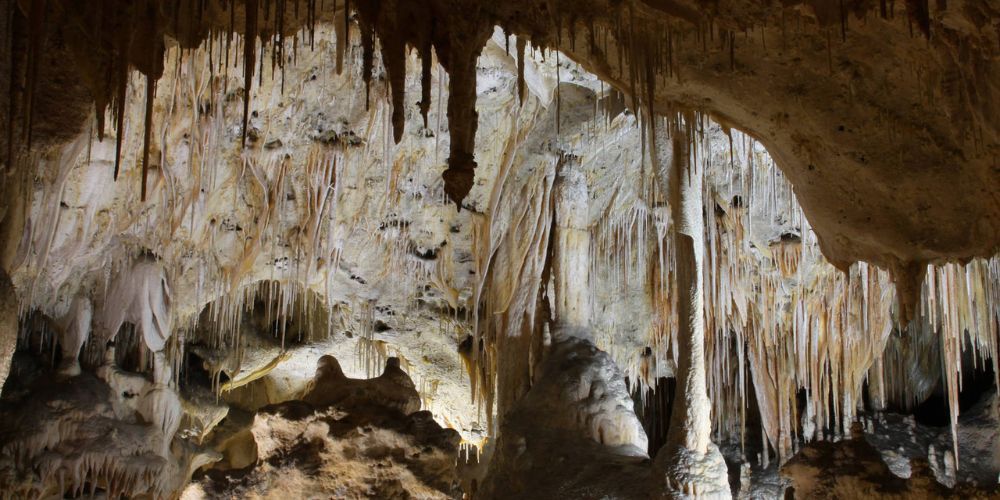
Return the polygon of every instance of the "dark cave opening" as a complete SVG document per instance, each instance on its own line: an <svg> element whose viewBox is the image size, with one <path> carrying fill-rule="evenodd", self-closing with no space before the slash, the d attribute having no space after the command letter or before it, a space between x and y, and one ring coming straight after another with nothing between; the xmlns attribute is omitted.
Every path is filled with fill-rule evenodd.
<svg viewBox="0 0 1000 500"><path fill-rule="evenodd" d="M958 396L959 410L959 415L968 411L980 401L983 397L996 390L994 369L991 363L981 361L973 366L964 365L962 374L961 389ZM950 416L948 399L943 383L939 381L937 387L927 399L910 410L918 424L939 427L945 427L950 425Z"/></svg>

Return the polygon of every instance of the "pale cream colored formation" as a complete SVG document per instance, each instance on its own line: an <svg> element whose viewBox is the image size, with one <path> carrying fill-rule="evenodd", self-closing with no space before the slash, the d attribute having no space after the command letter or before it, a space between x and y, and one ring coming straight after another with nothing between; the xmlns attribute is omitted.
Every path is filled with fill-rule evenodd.
<svg viewBox="0 0 1000 500"><path fill-rule="evenodd" d="M589 213L589 194L585 177L579 169L563 160L562 173L558 175L554 186L555 198L554 258L552 263L556 282L554 291L556 303L554 312L557 324L564 329L586 331L590 328L591 305L589 272L591 268L590 235L588 231Z"/></svg>
<svg viewBox="0 0 1000 500"><path fill-rule="evenodd" d="M0 403L0 492L18 495L276 496L537 498L778 497L790 483L798 494L876 495L880 483L911 493L975 495L994 487L1000 469L996 401L1000 329L1000 197L999 6L995 1L799 2L651 0L513 1L441 0L103 2L87 9L67 0L0 1L11 31L0 51L3 124L0 159L0 370L6 382ZM865 471L829 456L886 462Z"/></svg>
<svg viewBox="0 0 1000 500"><path fill-rule="evenodd" d="M677 343L677 393L674 397L671 417L672 423L668 432L665 446L657 453L655 471L665 477L656 478L656 485L663 485L664 496L672 498L704 497L713 498L731 498L722 456L710 437L712 426L711 404L708 398L705 355L704 282L705 251L700 241L704 233L703 171L700 164L692 162L688 131L674 130L669 181L674 259L673 268L676 273L676 282L678 327L674 335Z"/></svg>

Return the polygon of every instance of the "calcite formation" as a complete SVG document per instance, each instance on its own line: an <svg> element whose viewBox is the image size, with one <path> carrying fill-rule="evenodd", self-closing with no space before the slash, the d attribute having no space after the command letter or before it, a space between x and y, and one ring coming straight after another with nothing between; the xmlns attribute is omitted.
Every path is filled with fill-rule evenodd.
<svg viewBox="0 0 1000 500"><path fill-rule="evenodd" d="M1000 472L995 392L1000 376L1000 86L1000 6L995 1L641 0L212 0L140 1L0 0L5 19L0 56L0 124L0 379L1 383L0 489L12 496L273 496L555 498L785 495L863 495L893 492L935 495L987 495Z"/></svg>
<svg viewBox="0 0 1000 500"><path fill-rule="evenodd" d="M0 415L4 422L2 487L6 494L14 496L92 495L99 490L110 496L170 496L181 490L196 470L219 459L213 451L182 442L172 445L182 415L181 402L173 389L119 369L114 364L112 348L108 362L97 370L97 376L85 373L54 382L43 375L35 380L30 392L20 400L6 401Z"/></svg>

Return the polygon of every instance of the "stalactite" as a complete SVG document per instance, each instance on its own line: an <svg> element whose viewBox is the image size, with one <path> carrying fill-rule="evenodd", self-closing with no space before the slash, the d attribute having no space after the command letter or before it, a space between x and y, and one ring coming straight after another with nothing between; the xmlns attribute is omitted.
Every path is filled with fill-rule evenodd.
<svg viewBox="0 0 1000 500"><path fill-rule="evenodd" d="M47 0L31 0L28 14L29 18L27 69L24 98L25 103L24 108L25 123L23 129L27 148L31 149L34 112L35 90L38 83L38 70L45 39L47 8Z"/></svg>
<svg viewBox="0 0 1000 500"><path fill-rule="evenodd" d="M434 30L432 22L430 30L430 34L425 35L425 39L421 41L420 53L421 63L421 97L419 105L424 128L428 129L428 114L430 109L431 101L432 68L433 60L432 45L431 41L433 37Z"/></svg>
<svg viewBox="0 0 1000 500"><path fill-rule="evenodd" d="M445 184L445 190L450 199L456 203L456 207L460 210L462 202L471 190L474 182L476 163L474 158L475 138L478 125L478 114L475 108L477 71L476 63L481 49L472 49L481 46L481 41L474 40L469 42L469 46L453 47L449 58L449 95L447 109L447 115L451 140L448 167L442 174Z"/></svg>
<svg viewBox="0 0 1000 500"><path fill-rule="evenodd" d="M243 117L242 122L241 145L245 147L249 120L250 99L256 59L255 48L256 50L257 35L258 0L245 0L244 57L243 63L244 67Z"/></svg>
<svg viewBox="0 0 1000 500"><path fill-rule="evenodd" d="M9 37L4 42L9 44L7 48L10 57L9 62L8 95L7 117L6 124L7 129L6 134L7 145L5 170L13 170L15 154L14 137L15 117L17 113L18 98L18 86L17 82L19 73L18 63L20 59L17 49L17 34L20 29L21 16L18 10L12 8L9 17Z"/></svg>
<svg viewBox="0 0 1000 500"><path fill-rule="evenodd" d="M922 33L929 39L931 36L931 26L929 0L907 0L907 8L910 18L916 21Z"/></svg>
<svg viewBox="0 0 1000 500"><path fill-rule="evenodd" d="M524 79L524 62L526 43L523 37L518 37L516 41L517 63L517 80L518 102L523 104L525 98L524 93L525 82Z"/></svg>
<svg viewBox="0 0 1000 500"><path fill-rule="evenodd" d="M115 75L116 89L115 96L112 103L115 120L115 163L114 178L117 182L121 166L122 143L125 139L125 106L128 95L128 86L129 82L128 63L125 58L131 43L131 29L120 29L117 34L117 46L118 58L112 66ZM99 110L98 114L104 114L104 110Z"/></svg>
<svg viewBox="0 0 1000 500"><path fill-rule="evenodd" d="M362 60L362 76L365 86L365 101L366 105L365 109L368 110L370 103L370 90L373 67L374 67L374 36L373 29L362 25L360 30L361 34Z"/></svg>
<svg viewBox="0 0 1000 500"><path fill-rule="evenodd" d="M720 160L712 157L710 141L699 133L699 155L713 180L706 184L704 213L713 214L705 228L706 344L709 395L715 415L736 415L714 422L720 435L741 437L748 390L754 390L762 416L764 435L782 461L790 457L798 439L821 439L844 434L855 417L865 378L878 376L878 366L900 366L896 362L883 363L880 358L899 315L893 309L896 291L889 273L861 263L844 274L836 270L819 255L817 242L794 199L791 187L760 145L733 131L728 156ZM596 227L593 266L614 281L601 282L617 294L625 294L640 283L631 273L643 263L641 255L653 233L643 234L640 221L662 228L654 212L637 212L632 202L617 196L609 203L617 207ZM675 306L671 305L675 270L659 262L671 260L671 246L657 242L657 267L652 273L652 292L658 314L648 342L659 352L654 361L670 360ZM798 227L797 235L786 235L771 243L752 241L752 217L771 220L779 213ZM630 354L617 355L634 380L650 386L649 370L653 359L641 358L641 363L629 364ZM913 379L912 375L886 375L888 394L902 390L891 381ZM803 414L798 415L798 390L806 389L807 404ZM984 311L993 311L983 298ZM618 193L623 187L608 188ZM982 318L978 324L992 324Z"/></svg>
<svg viewBox="0 0 1000 500"><path fill-rule="evenodd" d="M896 287L899 314L901 323L908 323L914 318L921 291L921 284L924 280L925 272L925 267L915 263L898 265L890 269L892 277Z"/></svg>
<svg viewBox="0 0 1000 500"><path fill-rule="evenodd" d="M992 360L994 375L998 374L998 335L1000 331L1000 276L1000 257L989 259L976 259L965 265L951 264L940 266L926 266L926 276L920 289L919 314L906 327L909 335L940 339L940 358L921 361L921 365L939 363L949 406L949 412L953 441L953 454L957 464L959 458L957 432L959 409L958 395L961 389L962 363L962 352L971 351L975 360ZM897 383L915 378L908 374L890 374L889 379ZM903 391L899 396L905 402L912 398L906 393L911 389L897 386L896 391ZM905 361L893 358L892 366L905 367Z"/></svg>
<svg viewBox="0 0 1000 500"><path fill-rule="evenodd" d="M156 79L151 75L146 75L146 86L145 109L143 140L142 167L140 201L146 201L147 185L147 177L149 165L149 157L150 139L152 127L153 104L155 99L156 87Z"/></svg>
<svg viewBox="0 0 1000 500"><path fill-rule="evenodd" d="M397 144L401 141L405 124L405 105L406 63L406 49L402 40L397 38L382 39L382 61L388 78L391 95L393 140Z"/></svg>

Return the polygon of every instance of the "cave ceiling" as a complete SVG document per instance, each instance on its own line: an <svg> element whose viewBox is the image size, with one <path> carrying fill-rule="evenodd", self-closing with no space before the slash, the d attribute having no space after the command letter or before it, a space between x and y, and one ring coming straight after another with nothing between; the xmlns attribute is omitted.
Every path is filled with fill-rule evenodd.
<svg viewBox="0 0 1000 500"><path fill-rule="evenodd" d="M652 129L659 117L702 112L761 141L790 180L827 258L842 270L857 260L874 263L892 272L905 313L916 301L926 264L992 255L1000 242L1000 107L997 56L1000 51L1000 5L995 1L703 1L541 1L481 2L470 0L383 1L213 1L193 0L128 2L108 0L81 5L69 0L20 0L10 19L8 133L4 140L8 158L62 143L81 130L95 106L98 133L121 124L128 69L137 69L147 76L147 100L151 104L168 42L194 48L211 34L227 34L217 48L220 60L234 50L265 68L265 51L273 69L311 44L307 33L300 41L296 31L323 23L360 23L362 75L368 84L375 73L374 53L379 50L394 105L392 121L396 143L402 134L406 50L416 50L423 56L421 113L425 116L430 102L430 51L449 74L448 127L452 138L444 177L447 194L459 207L475 181L476 100L476 61L495 25L542 50L557 49L626 94L626 99ZM239 42L232 34L250 35L281 48L286 37L294 38L292 55ZM249 111L255 64L244 64L244 124ZM103 111L109 108L117 123L106 123ZM148 146L143 149L143 166L149 163ZM518 42L511 50L524 51L526 44Z"/></svg>

